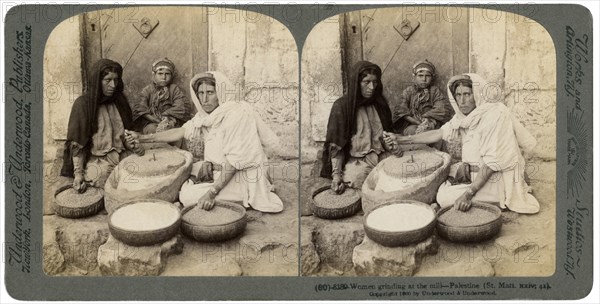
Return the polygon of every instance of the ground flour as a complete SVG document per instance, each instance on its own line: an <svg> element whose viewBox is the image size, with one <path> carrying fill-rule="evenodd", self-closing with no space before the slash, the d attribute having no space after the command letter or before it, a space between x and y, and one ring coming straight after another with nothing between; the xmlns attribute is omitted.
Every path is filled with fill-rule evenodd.
<svg viewBox="0 0 600 304"><path fill-rule="evenodd" d="M378 208L370 213L367 218L366 222L369 227L382 231L396 232L413 230L425 227L428 224L434 219L434 215L433 211L423 206L419 206L412 204L401 204L393 204Z"/></svg>
<svg viewBox="0 0 600 304"><path fill-rule="evenodd" d="M179 218L179 211L168 205L150 202L141 202L127 205L116 210L111 216L111 221L112 225L123 230L134 231L149 231L156 230L168 227L175 223Z"/></svg>

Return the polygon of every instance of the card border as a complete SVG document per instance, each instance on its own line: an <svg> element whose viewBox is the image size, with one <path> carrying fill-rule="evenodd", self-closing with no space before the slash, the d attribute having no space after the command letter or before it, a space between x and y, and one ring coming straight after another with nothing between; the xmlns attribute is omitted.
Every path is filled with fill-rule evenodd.
<svg viewBox="0 0 600 304"><path fill-rule="evenodd" d="M583 248L583 257L576 280L569 279L563 270L562 263L565 259L566 209L574 207L574 198L566 198L567 188L566 175L556 175L556 273L549 277L450 278L400 277L389 278L381 277L56 277L46 276L42 269L42 183L32 183L32 206L40 206L32 209L31 230L40 233L32 234L32 242L38 251L29 275L6 263L5 282L9 295L22 300L250 300L273 300L277 299L310 300L342 300L373 299L363 291L352 290L317 292L319 283L328 285L344 283L371 284L452 281L464 283L510 281L516 283L550 283L553 288L549 290L509 290L492 297L473 297L455 296L452 300L545 299L576 299L585 297L591 290L593 282L593 171L589 170L578 199L590 212L589 221L584 222L583 229L586 241ZM562 89L565 85L563 74L565 67L565 28L568 24L579 35L587 34L592 39L592 15L586 7L573 4L519 4L471 5L457 4L462 7L485 8L516 13L525 5L535 8L536 12L532 18L546 28L555 45L557 69L556 116L556 164L557 172L564 172L568 166L566 158L567 149L566 142L572 137L567 130L567 117L574 106L566 101L570 99ZM320 18L291 22L284 17L284 10L296 11L300 14L310 16L313 8L303 5L237 5L233 7L265 13L264 8L274 18L286 25L296 39L299 59L299 77L301 78L301 61L304 42L314 24L331 15L325 14ZM54 5L63 11L65 18L57 21L41 20L35 23L31 62L34 67L42 66L45 42L55 26L70 16L89 11L89 5ZM43 5L22 5L11 8L5 18L5 63L11 62L9 49L16 41L12 32L23 28L28 21L17 18L25 10L30 10ZM593 63L590 55L590 64L584 67L585 81L582 86L581 119L591 130L593 123L592 99ZM14 228L14 207L8 202L15 199L11 195L14 185L10 183L12 176L6 169L6 213L5 232L7 240ZM43 102L39 96L32 101L31 130L43 130ZM405 6L394 4L390 5L322 5L333 9L331 16L354 10ZM5 114L5 142L12 143L15 138L14 133L15 116ZM43 69L33 69L32 74L32 83L43 83ZM33 150L31 162L43 164L42 150ZM42 131L31 135L31 142L43 145ZM15 104L6 97L5 113L15 113ZM15 145L6 145L5 158L15 153ZM407 297L400 299L413 300L418 299L441 300L445 298L421 296L417 298ZM592 150L593 132L588 132L588 138L580 138L590 144L588 150ZM132 5L95 5L99 8L127 7ZM587 153L588 163L593 164L593 153ZM6 68L5 80L13 74ZM561 11L562 18L556 18L556 11ZM232 7L227 5L209 5L215 7ZM225 287L227 291L225 298L221 292ZM445 5L418 5L423 6L449 6ZM200 6L175 4L174 6ZM6 242L4 250L9 250ZM27 99L32 97L23 95Z"/></svg>

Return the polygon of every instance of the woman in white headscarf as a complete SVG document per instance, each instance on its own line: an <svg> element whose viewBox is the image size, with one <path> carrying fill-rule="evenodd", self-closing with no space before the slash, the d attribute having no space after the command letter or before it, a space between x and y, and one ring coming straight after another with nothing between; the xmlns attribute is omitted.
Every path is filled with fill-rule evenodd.
<svg viewBox="0 0 600 304"><path fill-rule="evenodd" d="M454 117L439 129L410 136L400 136L388 133L384 135L386 140L397 144L416 143L432 143L443 140L448 147L453 158L459 157L459 162L452 165L449 179L439 187L437 201L441 207L452 205L459 210L465 211L469 209L472 201L495 203L502 208L507 208L515 212L532 214L539 212L539 203L530 193L530 188L524 179L525 162L521 150L531 151L537 142L501 101L503 97L499 87L488 84L483 78L476 74L464 74L452 77L448 83L448 96L455 113Z"/></svg>
<svg viewBox="0 0 600 304"><path fill-rule="evenodd" d="M275 213L283 210L283 203L275 193L267 168L268 160L265 150L272 150L278 145L278 138L247 102L243 101L241 88L233 85L221 72L211 71L195 75L190 82L190 89L192 100L198 111L194 117L180 128L158 133L139 136L139 142L172 142L183 138L188 147L203 143L203 160L195 162L192 171L192 178L183 184L179 197L181 203L185 206L196 204L203 209L210 210L214 205L215 200L241 203L247 208L251 207L256 210ZM199 155L194 155L196 161Z"/></svg>

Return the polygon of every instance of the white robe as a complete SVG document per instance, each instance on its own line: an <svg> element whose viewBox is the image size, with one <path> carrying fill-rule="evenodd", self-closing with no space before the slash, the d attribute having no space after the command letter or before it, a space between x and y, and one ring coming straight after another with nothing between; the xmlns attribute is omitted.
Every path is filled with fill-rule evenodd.
<svg viewBox="0 0 600 304"><path fill-rule="evenodd" d="M237 171L229 182L216 196L215 201L225 201L242 203L246 208L250 207L263 212L279 212L283 210L283 204L280 198L273 192L274 188L269 176L268 168L268 160L265 150L269 144L273 145L276 139L270 130L255 112L249 104L243 101L220 99L224 101L209 115L199 110L198 114L184 125L186 139L197 135L201 132L204 137L205 150L204 160L216 164L221 165L226 162L235 167ZM180 201L185 206L193 205L212 187L213 183L194 184L190 179L183 184L180 193ZM196 162L191 172L197 172L202 162ZM222 172L214 171L214 180L219 181ZM217 80L217 92L221 89L219 75L215 73Z"/></svg>
<svg viewBox="0 0 600 304"><path fill-rule="evenodd" d="M490 96L484 94L485 82L481 77L475 74L467 74L472 77L474 83L473 94L477 103L476 109L466 116L460 112L452 95L449 90L450 101L456 113L452 120L442 126L443 138L446 140L460 133L462 144L462 162L477 165L481 168L484 164L495 171L482 188L478 190L472 200L485 202L498 203L501 208L506 208L519 213L537 213L539 209L539 204L536 198L529 193L531 189L524 180L525 162L520 149L531 150L535 145L535 140L525 129L504 104L491 100ZM437 202L443 207L453 204L467 189L471 185L465 184L452 185L447 181L440 186L437 196ZM471 180L474 181L479 172L471 172Z"/></svg>

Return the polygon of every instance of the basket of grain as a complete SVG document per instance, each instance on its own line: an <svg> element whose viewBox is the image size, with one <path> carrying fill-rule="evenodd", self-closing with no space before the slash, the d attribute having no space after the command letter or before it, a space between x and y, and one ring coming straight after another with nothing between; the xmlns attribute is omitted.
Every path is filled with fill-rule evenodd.
<svg viewBox="0 0 600 304"><path fill-rule="evenodd" d="M88 187L86 191L82 193L80 193L76 190L72 188L72 185L66 185L58 188L55 192L55 205L54 207L56 214L62 217L69 218L80 218L94 215L104 208L104 192L102 189L94 187Z"/></svg>
<svg viewBox="0 0 600 304"><path fill-rule="evenodd" d="M310 203L313 214L320 218L329 219L335 219L348 217L357 213L361 208L361 195L359 190L351 188L347 188L343 193L337 194L328 186L324 186L317 189L313 192L311 205Z"/></svg>
<svg viewBox="0 0 600 304"><path fill-rule="evenodd" d="M246 216L246 211L244 207L238 204L233 203L216 201L214 207L210 210L205 210L195 205L188 206L182 210L182 230L183 234L198 241L205 242L218 242L227 240L235 237L241 234L245 229L247 221Z"/></svg>
<svg viewBox="0 0 600 304"><path fill-rule="evenodd" d="M490 204L473 202L471 208L465 212L454 209L453 206L448 206L441 209L438 213L438 217L437 230L439 235L444 238L454 242L477 242L489 239L498 234L502 226L501 211L498 207Z"/></svg>
<svg viewBox="0 0 600 304"><path fill-rule="evenodd" d="M109 216L108 221L109 225L109 229L113 237L126 244L133 246L147 246L162 243L172 238L178 233L181 220L181 214L179 208L173 204L162 200L142 199L118 206Z"/></svg>
<svg viewBox="0 0 600 304"><path fill-rule="evenodd" d="M430 206L421 202L410 200L397 200L399 201L385 203L374 208L365 215L364 220L365 233L373 241L387 247L392 247L403 246L420 242L426 239L433 234L436 222L436 215L434 209Z"/></svg>

